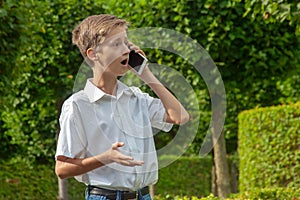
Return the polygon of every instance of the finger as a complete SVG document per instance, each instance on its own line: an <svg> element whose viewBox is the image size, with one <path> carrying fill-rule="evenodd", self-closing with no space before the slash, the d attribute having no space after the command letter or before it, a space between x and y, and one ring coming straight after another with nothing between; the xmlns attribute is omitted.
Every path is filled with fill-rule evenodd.
<svg viewBox="0 0 300 200"><path fill-rule="evenodd" d="M130 50L135 50L136 53L139 49L140 48L134 45L132 45L131 47L130 45Z"/></svg>
<svg viewBox="0 0 300 200"><path fill-rule="evenodd" d="M135 45L131 42L129 40L128 44L128 48L131 50L135 50L136 53L139 53L146 57L146 55L139 47Z"/></svg>
<svg viewBox="0 0 300 200"><path fill-rule="evenodd" d="M140 49L135 50L136 53L138 53L142 54L145 58L146 56L146 54Z"/></svg>
<svg viewBox="0 0 300 200"><path fill-rule="evenodd" d="M128 161L135 160L133 159L135 158L128 156L123 155L118 158L121 160Z"/></svg>
<svg viewBox="0 0 300 200"><path fill-rule="evenodd" d="M140 166L144 164L144 162L142 161L123 161L119 163L126 166L132 166L130 167L136 166Z"/></svg>
<svg viewBox="0 0 300 200"><path fill-rule="evenodd" d="M128 42L128 44L127 44L129 49L132 50L136 50L139 48L132 43L133 42Z"/></svg>
<svg viewBox="0 0 300 200"><path fill-rule="evenodd" d="M140 166L144 164L144 161L136 161L135 164Z"/></svg>
<svg viewBox="0 0 300 200"><path fill-rule="evenodd" d="M136 53L139 49L140 51L140 48L134 44L130 42L128 44L128 48L131 50L135 50Z"/></svg>
<svg viewBox="0 0 300 200"><path fill-rule="evenodd" d="M133 166L140 166L144 164L144 161L130 161L130 164Z"/></svg>
<svg viewBox="0 0 300 200"><path fill-rule="evenodd" d="M112 149L116 150L117 149L120 147L124 146L124 142L117 142L112 145Z"/></svg>

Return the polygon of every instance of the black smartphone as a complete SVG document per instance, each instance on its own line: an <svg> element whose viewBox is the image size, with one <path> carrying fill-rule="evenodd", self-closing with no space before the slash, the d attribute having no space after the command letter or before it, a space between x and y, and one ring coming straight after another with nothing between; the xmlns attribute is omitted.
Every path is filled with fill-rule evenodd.
<svg viewBox="0 0 300 200"><path fill-rule="evenodd" d="M132 50L129 55L129 59L128 63L130 66L131 67L140 75L141 75L144 69L148 62L147 58L145 58L142 54L138 53L137 53L133 50Z"/></svg>

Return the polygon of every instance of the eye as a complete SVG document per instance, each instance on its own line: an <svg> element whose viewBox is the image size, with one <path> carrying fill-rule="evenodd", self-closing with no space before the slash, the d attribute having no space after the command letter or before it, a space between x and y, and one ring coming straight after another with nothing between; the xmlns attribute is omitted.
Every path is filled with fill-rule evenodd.
<svg viewBox="0 0 300 200"><path fill-rule="evenodd" d="M114 48L115 47L117 47L121 44L118 42L117 42L113 43Z"/></svg>
<svg viewBox="0 0 300 200"><path fill-rule="evenodd" d="M127 39L124 43L127 47L129 43Z"/></svg>

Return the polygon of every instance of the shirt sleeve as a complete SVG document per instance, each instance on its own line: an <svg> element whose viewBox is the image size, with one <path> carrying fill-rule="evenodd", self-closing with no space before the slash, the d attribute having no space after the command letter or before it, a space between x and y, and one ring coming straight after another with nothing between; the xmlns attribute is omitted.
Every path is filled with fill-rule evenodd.
<svg viewBox="0 0 300 200"><path fill-rule="evenodd" d="M77 107L75 103L72 99L72 97L69 98L69 99L64 102L61 113L59 121L60 125L60 131L57 146L55 158L56 160L59 155L65 156L71 158L82 158L84 157L86 152L85 148L87 143L84 131L84 128L80 119L80 114Z"/></svg>
<svg viewBox="0 0 300 200"><path fill-rule="evenodd" d="M165 113L165 109L160 99L155 98L148 96L148 107L150 119L152 126L152 127L157 128L166 132L170 131L173 125L173 124L165 122L164 119Z"/></svg>
<svg viewBox="0 0 300 200"><path fill-rule="evenodd" d="M135 95L142 95L142 98L146 99L146 100L148 107L148 111L150 119L151 125L153 127L162 130L166 132L170 131L173 125L173 124L165 122L164 119L165 113L165 109L163 104L161 100L160 99L151 97L148 93L144 93L137 87L133 87L131 88Z"/></svg>

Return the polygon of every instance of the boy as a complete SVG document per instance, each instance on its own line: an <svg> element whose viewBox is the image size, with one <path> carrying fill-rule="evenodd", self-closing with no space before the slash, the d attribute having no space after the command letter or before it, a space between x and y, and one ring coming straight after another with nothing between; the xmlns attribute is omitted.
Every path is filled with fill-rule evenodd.
<svg viewBox="0 0 300 200"><path fill-rule="evenodd" d="M103 14L91 16L82 21L73 31L73 43L77 45L86 61L91 67L93 71L93 78L88 80L84 89L74 94L64 102L60 119L61 130L59 136L56 154L56 174L61 178L75 177L79 181L84 183L88 186L86 192L86 199L151 199L148 190L148 186L156 182L158 166L154 143L152 135L152 127L158 128L168 132L173 124L182 124L188 121L189 117L187 112L177 100L155 77L147 66L139 77L155 92L159 99L153 98L134 87L129 88L118 80L118 76L123 76L132 68L128 65L129 53L132 49L145 56L144 52L127 39L126 31L128 26L127 22L112 15Z"/></svg>

